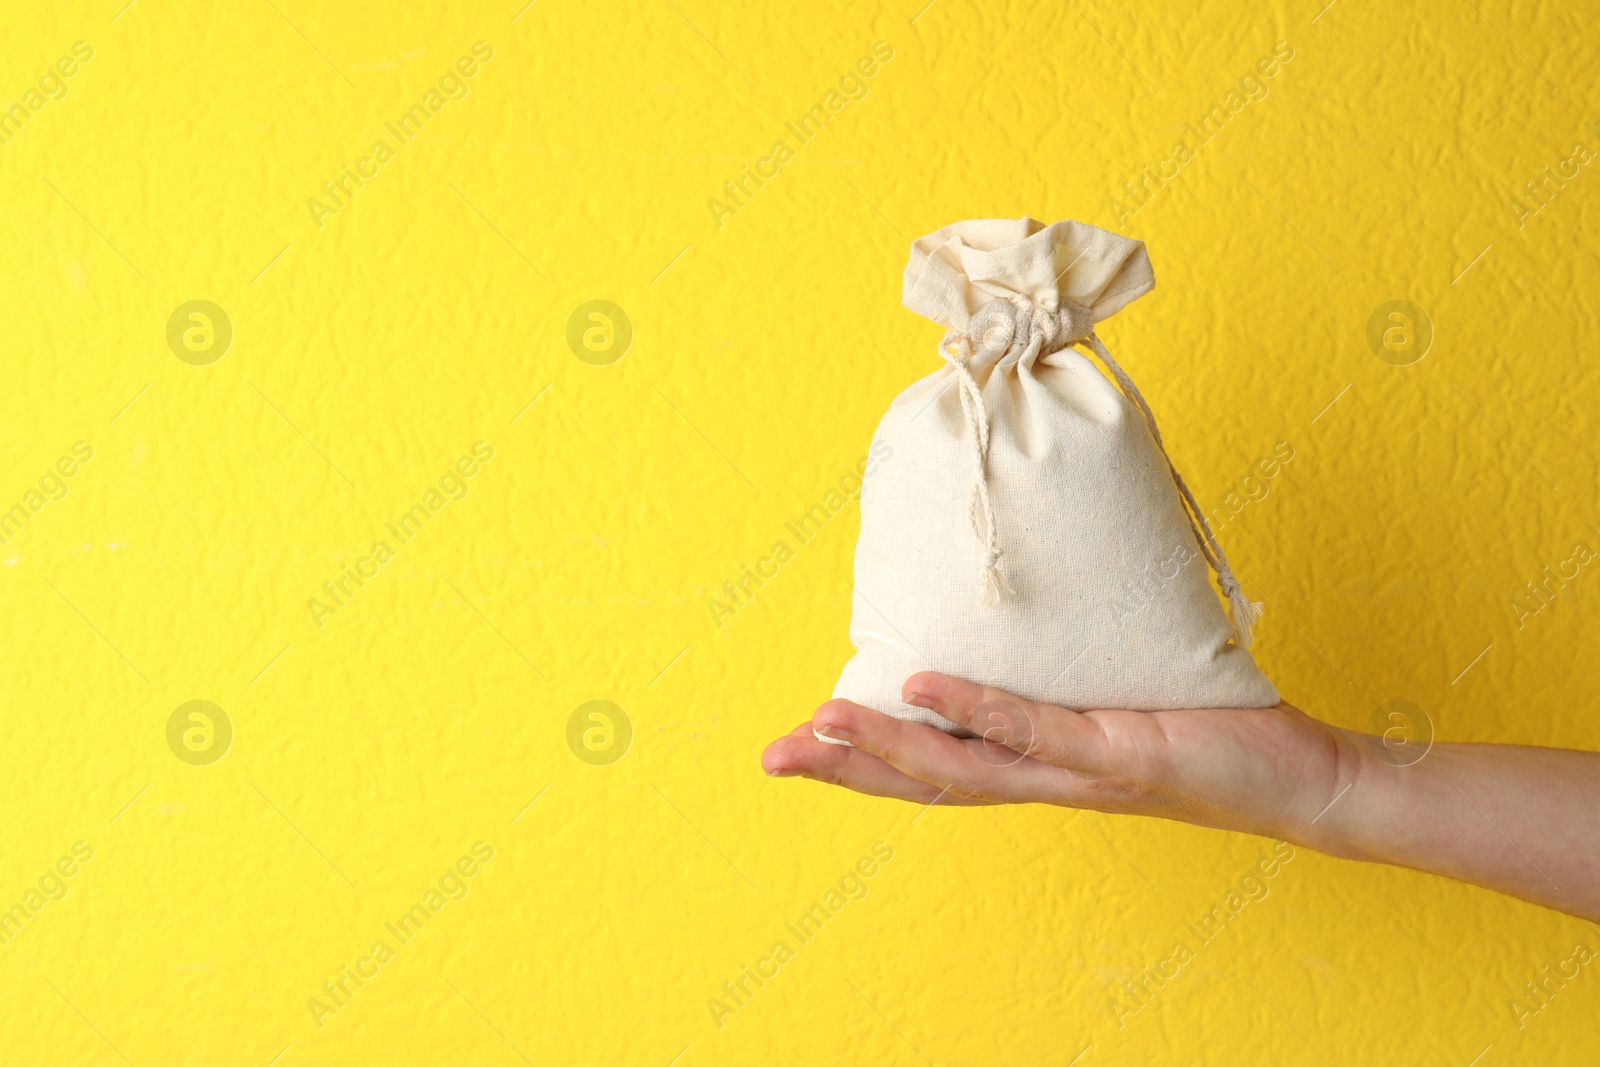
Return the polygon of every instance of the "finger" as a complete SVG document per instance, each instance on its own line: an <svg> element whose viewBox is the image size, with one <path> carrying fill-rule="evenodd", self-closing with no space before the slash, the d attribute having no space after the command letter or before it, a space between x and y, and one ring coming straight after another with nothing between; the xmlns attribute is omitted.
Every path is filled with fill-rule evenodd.
<svg viewBox="0 0 1600 1067"><path fill-rule="evenodd" d="M833 700L821 706L812 721L826 735L848 741L912 777L960 796L996 802L1025 802L1054 799L1055 791L1048 778L1060 773L1046 765L1022 757L1008 766L998 766L986 756L985 741L961 741L931 726L901 720L845 700Z"/></svg>
<svg viewBox="0 0 1600 1067"><path fill-rule="evenodd" d="M944 793L938 788L903 773L876 757L859 749L827 744L816 740L812 733L812 723L806 722L803 736L797 731L773 742L763 753L762 766L772 776L800 776L844 787L863 794L904 800L926 805L963 805L975 802Z"/></svg>
<svg viewBox="0 0 1600 1067"><path fill-rule="evenodd" d="M997 689L931 672L923 672L909 678L903 688L903 699L910 704L932 710L985 739L1040 761L1081 774L1107 774L1111 769L1111 745L1101 725L1094 719L1069 709L1026 700Z"/></svg>

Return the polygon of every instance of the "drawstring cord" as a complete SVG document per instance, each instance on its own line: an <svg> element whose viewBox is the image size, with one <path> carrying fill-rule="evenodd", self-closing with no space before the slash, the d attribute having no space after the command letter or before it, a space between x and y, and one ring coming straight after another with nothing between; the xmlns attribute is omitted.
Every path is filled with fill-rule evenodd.
<svg viewBox="0 0 1600 1067"><path fill-rule="evenodd" d="M1092 316L1085 309L1065 303L1053 314L1018 294L1010 299L1021 321L1027 323L1030 334L1041 335L1043 352L1052 352L1069 345L1081 344L1093 351L1110 372L1124 395L1135 404L1160 452L1179 493L1190 528L1229 605L1229 615L1237 642L1246 649L1252 644L1254 624L1260 618L1260 605L1252 603L1243 591L1194 496L1168 454L1153 412L1137 387L1092 330ZM985 549L982 571L982 600L992 606L1014 591L999 565L1001 557L996 519L987 482L989 425L980 387L969 367L974 354L971 334L951 328L940 342L939 354L954 370L964 418L975 445L976 469L969 512L974 532ZM1066 336L1060 346L1052 345L1063 333L1083 336Z"/></svg>
<svg viewBox="0 0 1600 1067"><path fill-rule="evenodd" d="M1152 411L1132 380L1114 359L1095 333L1091 332L1084 342L1108 368L1122 390L1138 407L1180 493L1192 531L1205 558L1217 577L1219 587L1229 602L1229 615L1240 646L1249 648L1253 639L1253 626L1260 616L1260 606L1251 602L1244 593L1194 496L1168 454Z"/></svg>
<svg viewBox="0 0 1600 1067"><path fill-rule="evenodd" d="M983 603L992 606L1014 591L998 566L1002 553L998 544L998 530L987 481L989 427L980 389L969 368L973 353L971 339L965 334L951 329L940 344L939 353L954 370L964 417L975 444L976 470L969 512L974 531L985 550L982 578ZM949 349L952 344L957 348L953 354Z"/></svg>

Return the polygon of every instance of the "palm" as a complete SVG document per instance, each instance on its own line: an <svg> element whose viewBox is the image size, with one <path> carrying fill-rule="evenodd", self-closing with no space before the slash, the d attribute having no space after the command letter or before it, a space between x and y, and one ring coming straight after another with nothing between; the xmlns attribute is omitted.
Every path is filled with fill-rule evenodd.
<svg viewBox="0 0 1600 1067"><path fill-rule="evenodd" d="M1308 818L1331 796L1347 741L1341 733L1287 705L1266 709L1218 709L1141 712L1108 710L1080 712L1026 702L958 680L923 674L907 682L907 696L988 739L960 740L920 724L900 721L846 701L830 701L808 722L768 746L762 762L770 774L807 776L871 794L927 803L1044 802L1114 812L1150 814L1196 824L1259 832L1292 809ZM852 742L855 748L824 744L813 737L812 726Z"/></svg>
<svg viewBox="0 0 1600 1067"><path fill-rule="evenodd" d="M1276 821L1300 796L1324 796L1338 775L1339 747L1335 731L1286 703L1270 709L1188 709L1156 712L1092 711L1082 716L1098 724L1107 738L1111 772L1094 785L1075 783L1081 791L1066 802L1105 810L1155 814L1185 822L1247 830L1259 828L1241 822ZM1111 804L1079 804L1079 800L1105 797ZM1269 797L1276 808L1262 810ZM1061 772L1074 778L1072 769Z"/></svg>

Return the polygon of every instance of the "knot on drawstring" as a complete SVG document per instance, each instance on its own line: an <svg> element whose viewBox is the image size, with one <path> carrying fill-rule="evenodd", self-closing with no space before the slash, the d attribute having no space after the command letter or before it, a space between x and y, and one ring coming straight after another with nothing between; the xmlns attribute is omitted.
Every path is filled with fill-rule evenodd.
<svg viewBox="0 0 1600 1067"><path fill-rule="evenodd" d="M1035 336L1040 339L1039 354L1046 355L1083 340L1093 331L1094 319L1089 308L1063 301L1054 311L1041 307L1022 294L1014 294L1008 299L996 299L983 304L969 318L965 334L976 347L972 357L980 362L1009 367L1021 359Z"/></svg>
<svg viewBox="0 0 1600 1067"><path fill-rule="evenodd" d="M1218 572L1218 584L1229 604L1229 616L1241 646L1248 648L1252 644L1254 623L1259 620L1262 604L1251 602L1223 558L1223 569ZM1213 538L1213 544L1220 558L1221 550ZM1206 533L1210 534L1208 527Z"/></svg>
<svg viewBox="0 0 1600 1067"><path fill-rule="evenodd" d="M1009 299L1019 318L1026 317L1033 332L1042 335L1041 354L1048 354L1084 340L1093 332L1095 321L1091 309L1068 301L1059 301L1056 310L1046 309L1022 294L1012 294Z"/></svg>
<svg viewBox="0 0 1600 1067"><path fill-rule="evenodd" d="M1085 307L1062 300L1055 310L1044 309L1022 294L1013 294L1009 299L988 301L970 316L966 331L950 329L940 342L939 354L954 370L964 417L973 438L976 466L970 510L971 525L984 550L981 581L983 603L994 606L1014 590L1002 570L997 524L987 481L989 425L981 391L970 367L974 358L1001 368L1016 364L1039 339L1036 355L1048 354L1078 343L1093 351L1109 371L1126 398L1138 409L1167 466L1181 499L1191 530L1229 605L1229 616L1237 643L1246 648L1252 644L1254 623L1260 618L1260 605L1251 602L1243 591L1194 496L1168 454L1153 413L1137 387L1095 334L1093 312Z"/></svg>
<svg viewBox="0 0 1600 1067"><path fill-rule="evenodd" d="M983 582L982 599L985 604L991 606L997 605L1005 596L1014 594L1014 590L998 565L1003 552L996 546L992 546L987 550L983 571Z"/></svg>

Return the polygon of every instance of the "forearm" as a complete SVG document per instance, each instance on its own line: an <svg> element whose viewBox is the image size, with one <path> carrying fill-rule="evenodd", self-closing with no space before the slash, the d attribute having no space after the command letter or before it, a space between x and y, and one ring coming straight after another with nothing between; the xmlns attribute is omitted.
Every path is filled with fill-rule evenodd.
<svg viewBox="0 0 1600 1067"><path fill-rule="evenodd" d="M1350 759L1332 803L1314 821L1287 828L1291 839L1333 855L1404 866L1451 877L1600 922L1600 754L1519 746L1479 744L1437 744L1417 763L1396 767L1376 737L1345 732Z"/></svg>

